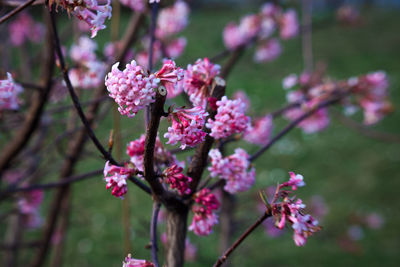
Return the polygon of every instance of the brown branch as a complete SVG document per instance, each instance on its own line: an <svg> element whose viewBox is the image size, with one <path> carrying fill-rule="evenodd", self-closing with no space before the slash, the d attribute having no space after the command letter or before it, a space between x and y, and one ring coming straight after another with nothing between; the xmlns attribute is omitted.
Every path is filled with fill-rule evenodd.
<svg viewBox="0 0 400 267"><path fill-rule="evenodd" d="M192 182L190 183L191 192L195 193L202 176L204 170L207 164L208 154L214 142L214 138L207 134L205 138L205 141L200 144L197 148L190 164L187 172L188 176L192 178ZM220 99L225 93L225 88L226 84L224 79L216 77L214 81L213 88L210 95L215 98ZM208 105L207 111L209 114L208 118L213 119L217 112ZM210 130L204 126L203 131L210 133Z"/></svg>
<svg viewBox="0 0 400 267"><path fill-rule="evenodd" d="M221 75L220 76L225 79L226 79L231 72L233 68L237 62L243 54L244 53L247 46L246 45L242 45L235 49L231 54L230 58L229 58L227 63L224 66L221 71Z"/></svg>
<svg viewBox="0 0 400 267"><path fill-rule="evenodd" d="M33 4L36 0L29 0L27 1L16 8L12 10L12 11L0 18L0 24L4 23L6 21L20 12L27 7Z"/></svg>
<svg viewBox="0 0 400 267"><path fill-rule="evenodd" d="M227 259L232 252L249 236L264 220L271 216L271 212L267 211L252 225L235 241L230 248L226 250L224 254L220 257L219 258L213 266L216 267L221 266Z"/></svg>
<svg viewBox="0 0 400 267"><path fill-rule="evenodd" d="M301 115L300 117L293 121L288 125L279 133L274 137L265 145L248 159L251 161L255 160L260 156L274 144L294 128L300 123L307 118L312 115L320 109L321 109L336 103L341 100L341 98L345 95L340 95L342 96L335 97L329 100L327 100L317 105L317 106Z"/></svg>
<svg viewBox="0 0 400 267"><path fill-rule="evenodd" d="M150 230L151 248L151 257L152 261L155 265L155 267L159 267L159 263L157 254L158 250L157 241L157 227L158 217L161 206L161 204L155 201L154 200L153 206L153 210L152 214Z"/></svg>
<svg viewBox="0 0 400 267"><path fill-rule="evenodd" d="M8 145L3 148L0 157L0 182L3 171L7 168L14 158L16 158L30 140L33 134L37 128L39 124L40 120L52 86L52 77L54 69L54 53L47 53L47 57L44 68L43 77L43 86L44 90L39 91L35 91L32 96L32 103L27 113L24 123L16 134L14 138L10 141ZM53 46L51 45L47 51L53 51ZM48 39L50 35L48 32Z"/></svg>

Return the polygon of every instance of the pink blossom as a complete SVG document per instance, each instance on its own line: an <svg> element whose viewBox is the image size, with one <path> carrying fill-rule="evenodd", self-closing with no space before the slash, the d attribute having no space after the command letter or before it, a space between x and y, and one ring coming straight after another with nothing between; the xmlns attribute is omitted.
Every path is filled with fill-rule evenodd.
<svg viewBox="0 0 400 267"><path fill-rule="evenodd" d="M374 212L367 214L365 218L365 221L368 227L372 229L379 229L383 226L384 222L384 218L379 214Z"/></svg>
<svg viewBox="0 0 400 267"><path fill-rule="evenodd" d="M280 44L278 40L274 38L275 39L270 39L261 45L256 48L256 53L255 51L254 58L255 62L259 63L262 62L267 62L275 60L280 55L282 50Z"/></svg>
<svg viewBox="0 0 400 267"><path fill-rule="evenodd" d="M247 95L244 91L240 90L237 91L236 90L233 96L234 101L235 100L238 99L246 105L246 110L250 107L251 103L251 102Z"/></svg>
<svg viewBox="0 0 400 267"><path fill-rule="evenodd" d="M79 68L72 68L69 73L69 78L70 76L71 83L74 87L78 87L84 89L89 89L97 87L104 81L104 75L106 71L106 65L99 61L92 61L86 63Z"/></svg>
<svg viewBox="0 0 400 267"><path fill-rule="evenodd" d="M150 38L146 37L147 38L144 38L142 43L143 45L143 51L137 53L135 57L136 61L137 61L138 65L142 66L148 69L149 67L149 56L150 42ZM153 45L153 50L152 63L153 67L162 57L162 54L161 45L160 41L156 40Z"/></svg>
<svg viewBox="0 0 400 267"><path fill-rule="evenodd" d="M136 174L136 170L128 167L127 164L125 167L115 166L117 165L112 165L107 161L104 168L104 179L107 183L106 188L108 189L112 188L111 194L117 197L123 198L122 196L127 193L127 184L126 180L130 177L129 176Z"/></svg>
<svg viewBox="0 0 400 267"><path fill-rule="evenodd" d="M92 38L96 36L98 31L107 28L104 24L106 19L110 19L112 9L111 5L110 0L108 0L106 4L102 5L98 4L96 0L84 0L80 1L74 0L73 1L67 0L50 0L49 3L50 8L53 3L56 3L56 8L60 6L68 11L69 14L73 14L75 16L79 19L86 22L90 27L92 33L91 36Z"/></svg>
<svg viewBox="0 0 400 267"><path fill-rule="evenodd" d="M304 210L306 206L301 199L297 199L294 197L289 197L289 194L294 193L289 190L281 190L285 187L292 187L292 190L296 190L299 187L304 185L303 178L301 175L295 175L294 173L290 173L290 179L289 181L279 185L271 204L271 211L277 223L276 226L281 229L284 228L285 224L289 223L294 231L293 237L294 241L297 246L304 246L308 237L321 229L318 225L318 221L308 214L304 214ZM279 202L280 197L281 201Z"/></svg>
<svg viewBox="0 0 400 267"><path fill-rule="evenodd" d="M122 71L118 70L119 63L114 64L110 73L106 77L105 83L108 91L109 91L109 96L113 98L119 106L118 110L122 115L126 115L131 118L135 116L137 112L146 106L154 102L155 90L158 86L160 80L156 78L154 74L147 75L143 68L137 65L135 60L132 60L131 63L127 64L125 69Z"/></svg>
<svg viewBox="0 0 400 267"><path fill-rule="evenodd" d="M240 99L234 100L229 100L225 95L220 100L216 102L217 107L218 107L216 116L213 121L210 117L205 126L211 129L210 135L216 139L224 138L236 133L241 133L245 131L250 125L250 117L243 115L246 109L246 105Z"/></svg>
<svg viewBox="0 0 400 267"><path fill-rule="evenodd" d="M130 160L139 171L144 171L143 166L144 155L145 145L145 136L146 135L142 134L139 139L137 139L128 143L126 153L130 156ZM156 140L155 151L155 162L158 167L163 168L170 165L177 165L183 168L185 164L177 160L175 156L170 153L162 144L158 136L157 136Z"/></svg>
<svg viewBox="0 0 400 267"><path fill-rule="evenodd" d="M175 39L168 43L165 49L166 49L166 53L168 57L174 59L179 57L183 52L187 44L187 40L185 37L181 37L176 39Z"/></svg>
<svg viewBox="0 0 400 267"><path fill-rule="evenodd" d="M168 91L174 91L178 81L182 80L185 71L180 68L176 67L176 65L174 61L170 60L164 60L162 68L157 72L155 73L155 77L160 80L160 82L167 90Z"/></svg>
<svg viewBox="0 0 400 267"><path fill-rule="evenodd" d="M146 260L135 259L131 257L131 254L128 254L128 255L123 263L123 267L155 267L155 265L153 263Z"/></svg>
<svg viewBox="0 0 400 267"><path fill-rule="evenodd" d="M220 66L216 64L211 63L208 58L198 59L194 65L189 64L184 78L185 82L184 88L185 92L189 95L190 101L196 106L201 106L205 108L207 100L210 95L209 89L214 79L220 72Z"/></svg>
<svg viewBox="0 0 400 267"><path fill-rule="evenodd" d="M280 35L282 39L289 39L295 37L298 33L299 29L299 25L296 11L291 9L283 13L280 19Z"/></svg>
<svg viewBox="0 0 400 267"><path fill-rule="evenodd" d="M256 37L260 31L261 27L261 21L259 16L254 14L250 14L245 16L241 18L239 26L239 30L242 37L247 42Z"/></svg>
<svg viewBox="0 0 400 267"><path fill-rule="evenodd" d="M244 135L244 138L246 141L254 144L263 145L269 142L270 138L273 128L273 120L272 116L268 115L267 115L263 117L255 120L253 125L247 129Z"/></svg>
<svg viewBox="0 0 400 267"><path fill-rule="evenodd" d="M194 214L193 218L192 223L189 227L189 230L194 232L197 235L203 236L208 235L212 232L212 226L218 223L218 215L213 212L219 208L220 204L214 194L212 194L208 188L205 188L195 194L195 200L196 204L193 205L192 210Z"/></svg>
<svg viewBox="0 0 400 267"><path fill-rule="evenodd" d="M289 75L283 79L282 84L283 88L285 89L289 89L295 86L298 82L298 78L296 74L291 74Z"/></svg>
<svg viewBox="0 0 400 267"><path fill-rule="evenodd" d="M249 156L246 151L240 148L235 149L235 153L227 157L223 158L222 155L218 149L211 149L209 153L211 160L211 165L208 169L210 172L212 177L218 176L226 181L224 188L224 190L232 194L239 192L247 191L255 182L255 169L250 167Z"/></svg>
<svg viewBox="0 0 400 267"><path fill-rule="evenodd" d="M273 3L267 2L261 6L261 15L269 17L273 17L277 15L281 12L281 8Z"/></svg>
<svg viewBox="0 0 400 267"><path fill-rule="evenodd" d="M26 227L33 228L40 226L41 222L42 221L39 213L39 209L41 204L42 203L44 194L42 190L34 190L25 193L24 192L22 196L18 201L18 207L20 212L24 215L23 220Z"/></svg>
<svg viewBox="0 0 400 267"><path fill-rule="evenodd" d="M76 44L75 43L71 46L70 53L70 58L76 62L80 62L82 61L87 62L94 61L97 59L95 51L97 50L97 43L85 36L81 36Z"/></svg>
<svg viewBox="0 0 400 267"><path fill-rule="evenodd" d="M184 79L183 79L179 81L174 85L176 86L169 86L167 89L167 99L171 99L176 97L181 94L184 90L184 86L185 84Z"/></svg>
<svg viewBox="0 0 400 267"><path fill-rule="evenodd" d="M3 110L14 110L18 109L21 101L19 100L18 96L23 90L23 89L19 84L15 83L10 73L7 73L7 79L3 80L0 80L0 111Z"/></svg>
<svg viewBox="0 0 400 267"><path fill-rule="evenodd" d="M38 43L42 40L44 33L44 26L40 23L36 23L31 16L27 13L23 13L19 15L14 21L10 23L9 28L9 34L11 43L16 46L19 46L26 42L27 39L33 42Z"/></svg>
<svg viewBox="0 0 400 267"><path fill-rule="evenodd" d="M175 108L173 112L171 112L168 118L172 123L172 127L168 127L168 132L163 136L170 140L166 143L174 145L179 141L181 143L181 149L185 149L186 145L192 147L204 141L206 133L202 131L205 121L205 119L208 114L202 107L198 106L190 109L179 108Z"/></svg>
<svg viewBox="0 0 400 267"><path fill-rule="evenodd" d="M163 173L165 183L169 185L172 189L176 189L181 195L190 194L191 190L190 191L189 185L192 180L193 179L189 177L182 174L183 168L176 165L172 165L172 166L164 170Z"/></svg>
<svg viewBox="0 0 400 267"><path fill-rule="evenodd" d="M146 1L144 0L120 0L121 4L127 6L133 10L138 12L142 12L146 10Z"/></svg>
<svg viewBox="0 0 400 267"><path fill-rule="evenodd" d="M239 26L232 22L228 24L227 24L223 32L223 38L225 46L226 47L230 50L233 50L240 46L244 44L246 40L243 37L239 28Z"/></svg>
<svg viewBox="0 0 400 267"><path fill-rule="evenodd" d="M174 5L170 7L162 9L159 14L157 21L156 36L161 39L165 38L178 33L184 29L188 25L189 6L183 1L176 1Z"/></svg>

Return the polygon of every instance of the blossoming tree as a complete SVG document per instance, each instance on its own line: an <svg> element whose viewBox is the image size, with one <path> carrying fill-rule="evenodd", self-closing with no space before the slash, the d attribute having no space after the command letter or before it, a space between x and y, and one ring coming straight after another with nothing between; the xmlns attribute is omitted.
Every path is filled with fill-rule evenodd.
<svg viewBox="0 0 400 267"><path fill-rule="evenodd" d="M43 198L43 189L54 188L56 192L47 213L39 245L30 265L35 267L43 265L55 238L57 225L65 223L62 216L68 210L70 184L103 173L106 188L115 199L104 191L104 197L116 203L130 192L129 187L136 186L148 194L154 203L152 214L150 234L151 259L141 260L139 255L127 255L122 266L163 266L158 259L158 215L162 206L165 210L166 233L161 236L166 252L164 264L169 267L184 265L185 253L193 246L186 237L187 230L199 236L210 235L218 222L221 202L229 201L216 192L231 196L251 189L256 179L256 159L295 127L299 127L306 133L317 132L327 127L330 123L328 109L331 105L342 105L348 114L363 109L364 123L368 125L376 123L392 110L387 94L388 82L385 72L377 71L344 80L326 79L323 68L307 69L299 75L291 74L282 82L287 91L287 105L276 111L253 118L245 114L251 105L244 91L235 92L233 99L227 96L229 74L245 50L255 45L254 61L260 63L273 61L283 52L280 43L295 37L307 27L299 27L297 12L293 9L286 9L275 3L265 3L257 13L245 16L237 22L227 24L221 36L227 49L213 58L201 58L185 66L177 66L174 60L182 54L187 43L185 38L176 36L187 26L190 9L187 2L131 0L109 1L91 0L52 0L43 2L45 27L26 12L17 14L35 2L31 0L21 4L0 19L1 26L9 23L10 43L19 48L28 42L39 42L46 34L46 46L41 84L17 82L24 79L16 70L8 69L0 83L0 115L2 119L10 118L9 130L18 117L20 106L25 102L31 104L20 127L12 134L0 153L0 173L3 183L0 200L18 194L16 205L20 221L10 230L11 242L18 241L22 233L21 225L36 227L41 224L38 209ZM300 187L306 186L303 176L289 171L287 181L277 185L272 194L259 193L264 213L231 245L225 245L223 255L217 259L214 266L221 266L236 248L260 225L269 218L278 230L288 226L292 229L295 246L304 246L308 238L321 229L316 218L304 212L305 204L293 194ZM36 179L29 170L38 168L36 162L23 164L18 160L46 152L40 136L45 133L47 113L43 110L48 101L56 103L66 97L67 91L74 104L67 122L67 134L72 136L64 152L59 182L49 184L34 184ZM115 126L107 147L96 136L94 128L101 117L100 107L110 99L115 101L119 116L125 116L133 120L144 118L143 134L126 145L126 156L118 159L113 155L113 144L119 142L119 126ZM133 14L123 38L108 43L100 57L96 40L108 19L115 28L112 4L118 11L121 5L131 9ZM77 164L82 158L88 136L106 164L98 171L74 175ZM68 50L61 42L57 20L64 18L66 12L80 33ZM250 154L240 147L236 147L233 154L226 155L225 146L241 139L260 147L256 153ZM283 115L290 123L274 135L274 119ZM17 246L6 260L7 266L15 266ZM81 101L80 92L92 89L91 98L85 102ZM38 146L28 147L28 140L38 138ZM223 66L215 64L223 57L229 58ZM82 127L73 127L77 113ZM182 151L190 153L188 158L179 157ZM160 124L168 125L167 131L161 131ZM58 66L62 79L55 75ZM53 249L62 253L59 245ZM176 104L183 100L185 105Z"/></svg>

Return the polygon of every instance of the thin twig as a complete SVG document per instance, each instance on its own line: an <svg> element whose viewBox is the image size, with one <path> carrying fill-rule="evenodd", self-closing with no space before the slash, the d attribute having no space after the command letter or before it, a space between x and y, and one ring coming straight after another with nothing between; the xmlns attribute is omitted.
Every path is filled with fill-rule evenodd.
<svg viewBox="0 0 400 267"><path fill-rule="evenodd" d="M226 250L224 254L220 257L219 258L213 266L216 267L221 266L227 259L232 252L249 236L264 220L271 216L270 212L266 211L260 218L243 233L233 244L230 248Z"/></svg>
<svg viewBox="0 0 400 267"><path fill-rule="evenodd" d="M151 254L152 262L154 263L155 267L159 267L159 263L157 254L158 250L157 241L157 228L158 216L161 206L160 202L154 201L153 205L153 209L151 223L150 229L151 249Z"/></svg>
<svg viewBox="0 0 400 267"><path fill-rule="evenodd" d="M27 1L21 5L14 9L12 11L0 18L0 24L4 23L6 21L23 10L24 9L34 3L37 0L29 0Z"/></svg>
<svg viewBox="0 0 400 267"><path fill-rule="evenodd" d="M301 116L295 120L293 121L288 125L279 133L274 137L265 145L248 159L251 161L255 160L260 156L274 144L281 138L287 134L288 132L294 128L300 123L307 118L312 115L320 109L328 106L338 102L341 98L342 97L335 97L335 98L325 101L321 103L314 108L305 113Z"/></svg>

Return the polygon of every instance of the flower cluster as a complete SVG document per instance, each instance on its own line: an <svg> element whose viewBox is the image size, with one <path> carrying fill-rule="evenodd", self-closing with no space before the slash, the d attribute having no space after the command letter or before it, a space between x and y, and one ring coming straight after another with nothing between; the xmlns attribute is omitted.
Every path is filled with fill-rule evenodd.
<svg viewBox="0 0 400 267"><path fill-rule="evenodd" d="M92 40L87 37L83 36L79 38L79 39L77 44L73 44L70 50L70 57L77 65L69 71L69 75L71 82L74 87L78 87L84 89L88 89L98 87L102 83L104 79L104 75L106 71L106 65L102 62L97 59L95 52L97 48L97 44Z"/></svg>
<svg viewBox="0 0 400 267"><path fill-rule="evenodd" d="M44 195L42 190L34 190L22 194L24 195L18 200L18 206L19 210L24 216L23 220L26 227L33 228L38 227L41 223L41 218L39 214L39 208L43 200L43 195Z"/></svg>
<svg viewBox="0 0 400 267"><path fill-rule="evenodd" d="M389 85L386 73L382 71L378 71L376 72L372 72L365 75L360 76L357 78L352 78L348 80L348 84L352 87L358 103L364 112L364 124L369 125L374 124L381 120L384 116L392 111L392 104L389 102L387 89Z"/></svg>
<svg viewBox="0 0 400 267"><path fill-rule="evenodd" d="M192 147L204 141L206 133L202 131L205 121L207 114L202 107L198 106L190 109L176 108L169 114L168 119L172 122L172 126L168 127L168 132L163 136L169 139L167 143L173 145L180 141L181 145L181 149L185 149L187 145L188 146Z"/></svg>
<svg viewBox="0 0 400 267"><path fill-rule="evenodd" d="M144 170L143 164L144 160L145 140L145 136L146 135L142 134L139 139L132 141L128 143L126 152L130 157L130 162L133 163L136 169L143 172ZM180 162L176 159L175 155L171 154L162 144L158 136L156 140L154 155L154 160L157 166L161 168L171 165L177 165L180 167L184 167L184 162Z"/></svg>
<svg viewBox="0 0 400 267"><path fill-rule="evenodd" d="M214 211L218 209L220 205L219 201L217 199L214 194L210 192L209 188L205 188L195 194L195 200L196 204L193 205L192 210L194 214L193 218L192 223L189 227L189 230L194 232L197 235L202 236L209 235L212 231L212 226L218 223L218 215Z"/></svg>
<svg viewBox="0 0 400 267"><path fill-rule="evenodd" d="M277 38L270 38L278 28L280 30L280 39L289 39L295 37L298 33L298 21L296 12L292 10L283 11L279 6L271 3L265 3L262 7L259 13L247 15L241 19L239 24L232 22L228 23L224 30L223 35L225 46L230 50L234 50L241 46L247 45L253 41L258 43L254 57L255 62L262 62L271 61L277 58L281 52L281 46Z"/></svg>
<svg viewBox="0 0 400 267"><path fill-rule="evenodd" d="M112 9L110 0L107 0L107 3L104 5L98 4L97 0L50 0L49 3L50 8L53 3L57 4L56 5L56 9L59 5L66 10L67 10L69 14L73 14L75 16L79 19L86 22L90 26L91 34L92 38L96 36L98 31L106 28L105 24L105 20L111 18Z"/></svg>
<svg viewBox="0 0 400 267"><path fill-rule="evenodd" d="M44 34L44 26L40 23L36 23L31 16L27 13L22 13L12 22L10 23L9 28L9 33L11 43L16 46L20 46L28 40L29 40L35 43L39 43L42 39Z"/></svg>
<svg viewBox="0 0 400 267"><path fill-rule="evenodd" d="M224 188L224 190L232 194L239 192L247 191L255 182L255 169L250 167L249 156L246 151L240 148L235 149L235 153L227 157L223 157L219 150L215 149L211 149L209 153L211 160L211 165L209 168L212 177L218 176L226 181Z"/></svg>
<svg viewBox="0 0 400 267"><path fill-rule="evenodd" d="M210 135L216 139L225 138L233 134L237 133L241 133L245 131L250 125L250 117L243 115L246 109L246 105L239 99L234 100L230 100L224 95L220 100L216 102L217 109L217 113L213 121L210 117L205 126L211 129Z"/></svg>
<svg viewBox="0 0 400 267"><path fill-rule="evenodd" d="M121 4L127 6L133 10L138 12L142 12L146 10L146 0L120 0Z"/></svg>
<svg viewBox="0 0 400 267"><path fill-rule="evenodd" d="M301 199L297 199L293 197L288 196L299 187L304 186L303 176L291 172L289 181L279 185L277 189L273 200L271 204L271 211L276 221L276 225L279 229L283 229L286 223L289 223L294 231L293 239L297 246L304 246L309 236L320 230L318 223L312 216L303 212L305 207ZM291 187L293 191L283 189L286 187ZM279 198L282 201L278 202Z"/></svg>
<svg viewBox="0 0 400 267"><path fill-rule="evenodd" d="M137 173L136 169L131 168L127 165L123 167L118 166L110 164L108 160L105 165L103 175L104 173L104 179L107 184L106 183L106 188L108 189L112 188L112 189L111 193L116 197L120 197L121 199L123 195L127 193L127 182L126 182L130 175L133 175Z"/></svg>
<svg viewBox="0 0 400 267"><path fill-rule="evenodd" d="M7 73L7 79L3 80L0 80L0 111L3 110L15 110L19 108L20 100L19 101L18 96L23 90L23 89L19 84L15 83L10 73Z"/></svg>
<svg viewBox="0 0 400 267"><path fill-rule="evenodd" d="M220 73L220 66L216 64L211 63L207 57L203 59L198 59L193 65L191 64L188 65L184 78L184 88L185 92L189 95L190 100L194 106L200 106L204 108L206 107L208 97L210 96L210 87L213 82L214 78Z"/></svg>
<svg viewBox="0 0 400 267"><path fill-rule="evenodd" d="M164 182L169 185L171 189L175 189L182 195L186 195L191 193L191 191L189 187L189 183L193 180L189 177L182 174L183 168L175 164L168 168L163 171Z"/></svg>
<svg viewBox="0 0 400 267"><path fill-rule="evenodd" d="M155 266L152 262L145 260L135 259L131 257L131 254L128 254L128 255L123 262L123 267L155 267Z"/></svg>
<svg viewBox="0 0 400 267"><path fill-rule="evenodd" d="M176 34L180 32L187 26L189 13L190 12L189 7L184 1L178 0L175 4L170 7L162 9L159 13L157 23L156 34L157 38L164 39L172 35Z"/></svg>
<svg viewBox="0 0 400 267"><path fill-rule="evenodd" d="M146 106L154 102L155 90L158 86L160 81L156 78L154 74L147 75L143 68L137 64L135 60L132 60L131 63L127 64L125 69L122 71L118 70L119 63L114 64L110 73L106 77L105 82L107 89L109 92L109 96L113 98L119 106L118 110L122 115L126 115L129 117L134 117L138 111L142 109Z"/></svg>
<svg viewBox="0 0 400 267"><path fill-rule="evenodd" d="M272 130L273 130L273 118L270 114L265 116L258 119L254 120L252 127L248 128L244 134L244 138L247 142L259 145L263 145L269 142Z"/></svg>

